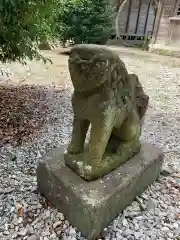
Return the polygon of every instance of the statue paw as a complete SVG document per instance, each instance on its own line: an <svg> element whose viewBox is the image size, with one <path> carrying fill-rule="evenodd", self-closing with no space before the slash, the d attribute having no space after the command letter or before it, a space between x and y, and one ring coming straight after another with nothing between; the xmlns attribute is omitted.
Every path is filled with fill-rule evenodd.
<svg viewBox="0 0 180 240"><path fill-rule="evenodd" d="M78 154L82 153L83 150L81 150L83 149L78 146L72 145L70 144L68 147L67 152L70 154Z"/></svg>
<svg viewBox="0 0 180 240"><path fill-rule="evenodd" d="M91 168L96 169L94 168L99 168L101 164L101 159L99 158L93 158L89 157L87 158L86 159L86 164L87 166L91 166Z"/></svg>

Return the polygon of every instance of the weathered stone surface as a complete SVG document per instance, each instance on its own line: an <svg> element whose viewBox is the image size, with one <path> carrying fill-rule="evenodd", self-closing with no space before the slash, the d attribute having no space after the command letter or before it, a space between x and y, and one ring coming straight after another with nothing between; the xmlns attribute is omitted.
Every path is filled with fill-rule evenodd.
<svg viewBox="0 0 180 240"><path fill-rule="evenodd" d="M72 47L69 58L69 70L74 88L74 92L72 98L72 104L74 115L72 136L71 141L67 149L67 154L65 154L65 163L78 174L83 178L87 180L93 180L102 176L110 172L137 153L138 153L141 147L139 139L141 132L142 121L148 106L149 98L144 92L137 75L128 73L124 63L117 54L106 47L88 44L82 44ZM84 145L87 132L90 126L90 140L86 149ZM114 147L112 149L109 145Z"/></svg>
<svg viewBox="0 0 180 240"><path fill-rule="evenodd" d="M89 182L84 180L80 177L68 167L64 164L64 152L67 146L58 149L40 162L37 171L37 178L40 191L52 204L62 212L72 225L76 226L82 233L85 236L89 239L93 239L98 236L102 229L106 227L124 208L132 202L135 197L141 193L152 183L158 178L161 168L163 160L163 155L161 150L149 144L142 144L141 151L134 157L112 172L100 179Z"/></svg>
<svg viewBox="0 0 180 240"><path fill-rule="evenodd" d="M134 141L130 141L127 143L123 144L122 142L121 146L119 146L119 142L117 143L117 141L112 141L115 139L111 139L104 154L100 164L99 165L99 166L94 167L89 163L90 164L85 164L87 159L86 160L86 155L82 153L80 154L69 154L67 153L64 155L65 163L80 176L86 180L91 180L96 179L102 177L112 171L135 155L140 150L141 146L141 144L139 140ZM114 153L113 151L115 146L116 150ZM118 144L117 149L115 144ZM85 151L87 151L88 146L87 146Z"/></svg>

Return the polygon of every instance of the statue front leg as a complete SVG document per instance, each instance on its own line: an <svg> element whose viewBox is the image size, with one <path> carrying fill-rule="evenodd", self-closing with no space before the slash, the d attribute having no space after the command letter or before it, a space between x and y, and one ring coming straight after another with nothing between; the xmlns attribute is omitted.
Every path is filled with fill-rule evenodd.
<svg viewBox="0 0 180 240"><path fill-rule="evenodd" d="M68 153L73 154L77 154L82 153L84 149L84 145L86 136L89 126L89 122L88 120L80 119L76 117L74 117L73 124L73 128L71 141L68 147Z"/></svg>
<svg viewBox="0 0 180 240"><path fill-rule="evenodd" d="M99 118L97 122L92 122L92 126L90 136L90 141L89 141L86 164L91 166L94 167L99 167L101 163L102 158L108 143L110 136L112 132L114 121L114 116L112 115L110 116L108 116L104 119L100 121L99 122Z"/></svg>

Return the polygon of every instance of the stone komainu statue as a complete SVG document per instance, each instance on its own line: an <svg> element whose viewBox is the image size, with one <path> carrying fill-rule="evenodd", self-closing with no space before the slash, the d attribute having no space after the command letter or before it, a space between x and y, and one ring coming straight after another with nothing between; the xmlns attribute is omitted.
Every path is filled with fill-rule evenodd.
<svg viewBox="0 0 180 240"><path fill-rule="evenodd" d="M69 70L74 88L74 92L72 98L72 105L74 114L72 138L65 155L65 163L83 178L87 180L92 180L103 176L116 168L140 151L141 144L139 138L140 138L142 121L148 107L149 97L145 94L136 74L128 74L125 66L116 53L112 51L108 48L95 45L89 45L83 44L74 46L71 50L69 60ZM85 145L86 133L90 127L90 141Z"/></svg>

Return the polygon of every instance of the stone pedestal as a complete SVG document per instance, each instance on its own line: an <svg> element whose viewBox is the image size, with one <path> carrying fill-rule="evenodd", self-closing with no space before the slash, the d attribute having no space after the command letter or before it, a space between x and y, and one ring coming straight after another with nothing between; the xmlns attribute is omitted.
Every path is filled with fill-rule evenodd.
<svg viewBox="0 0 180 240"><path fill-rule="evenodd" d="M135 197L139 195L158 178L163 162L163 154L161 150L154 146L149 144L142 144L141 152L112 172L104 177L94 181L87 182L80 177L68 167L64 163L64 151L66 150L67 146L60 148L40 162L37 171L37 175L38 185L41 192L60 212L62 212L69 222L79 230L83 235L89 239L95 239L105 227L109 225L127 205L131 204Z"/></svg>

